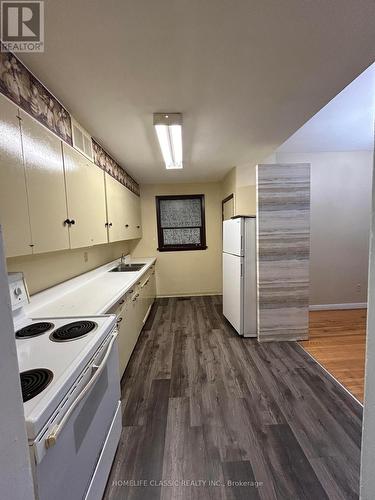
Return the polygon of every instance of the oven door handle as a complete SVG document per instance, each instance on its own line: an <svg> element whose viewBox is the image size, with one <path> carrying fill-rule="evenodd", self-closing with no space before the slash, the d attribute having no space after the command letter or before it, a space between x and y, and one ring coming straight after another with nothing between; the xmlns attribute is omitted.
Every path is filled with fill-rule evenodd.
<svg viewBox="0 0 375 500"><path fill-rule="evenodd" d="M109 343L105 354L102 360L99 365L92 364L92 369L93 375L76 398L63 417L59 423L54 427L45 440L45 444L46 448L50 448L56 444L58 437L63 428L69 419L71 415L77 406L80 402L90 390L97 380L102 372L106 364L108 358L110 354L114 343L119 332L115 331L112 336L112 338Z"/></svg>

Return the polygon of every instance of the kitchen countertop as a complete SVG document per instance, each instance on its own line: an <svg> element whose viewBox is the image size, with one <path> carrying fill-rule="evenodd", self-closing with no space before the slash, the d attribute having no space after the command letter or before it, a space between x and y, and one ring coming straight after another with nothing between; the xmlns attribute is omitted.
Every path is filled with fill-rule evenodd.
<svg viewBox="0 0 375 500"><path fill-rule="evenodd" d="M126 263L140 263L145 264L144 268L137 272L108 272L120 263L120 258L84 274L48 289L32 296L26 310L28 316L35 318L96 315L106 313L139 279L155 262L157 258L147 258L143 259L127 259Z"/></svg>

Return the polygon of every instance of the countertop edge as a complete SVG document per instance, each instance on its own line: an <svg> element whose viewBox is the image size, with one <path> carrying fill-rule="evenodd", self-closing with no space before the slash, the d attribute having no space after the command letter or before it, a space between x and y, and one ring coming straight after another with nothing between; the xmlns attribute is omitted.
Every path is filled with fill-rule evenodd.
<svg viewBox="0 0 375 500"><path fill-rule="evenodd" d="M62 302L66 296L92 281L96 280L109 271L115 266L121 262L119 258L104 265L89 271L57 285L31 296L30 302L26 307L26 311L27 315L37 317L38 311L58 302ZM140 263L145 264L144 268L136 273L133 279L129 282L118 292L114 295L110 302L105 304L94 313L98 315L106 314L109 309L145 274L156 261L156 257L138 258L130 259L130 263ZM42 315L46 318L46 313Z"/></svg>

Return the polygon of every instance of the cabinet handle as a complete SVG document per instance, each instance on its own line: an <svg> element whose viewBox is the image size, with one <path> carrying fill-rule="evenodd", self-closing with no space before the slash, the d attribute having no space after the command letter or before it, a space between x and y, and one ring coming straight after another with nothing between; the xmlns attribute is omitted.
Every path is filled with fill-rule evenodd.
<svg viewBox="0 0 375 500"><path fill-rule="evenodd" d="M73 218L70 222L71 225L74 225L75 224L75 220Z"/></svg>
<svg viewBox="0 0 375 500"><path fill-rule="evenodd" d="M71 221L69 219L65 219L67 220L64 220L63 224L64 226L69 225L70 225Z"/></svg>
<svg viewBox="0 0 375 500"><path fill-rule="evenodd" d="M132 289L127 293L132 294L134 291L134 289Z"/></svg>
<svg viewBox="0 0 375 500"><path fill-rule="evenodd" d="M123 317L119 317L121 318L118 318L117 323L117 325L121 323L123 319Z"/></svg>
<svg viewBox="0 0 375 500"><path fill-rule="evenodd" d="M136 294L134 298L132 300L133 302L136 301L139 295L140 294Z"/></svg>
<svg viewBox="0 0 375 500"><path fill-rule="evenodd" d="M128 228L129 226L129 224L127 224L126 223L125 228Z"/></svg>
<svg viewBox="0 0 375 500"><path fill-rule="evenodd" d="M113 224L108 222L106 222L105 225L107 227L112 227Z"/></svg>
<svg viewBox="0 0 375 500"><path fill-rule="evenodd" d="M139 230L140 226L139 225L136 226Z"/></svg>
<svg viewBox="0 0 375 500"><path fill-rule="evenodd" d="M141 287L143 289L149 282L149 277L143 284Z"/></svg>
<svg viewBox="0 0 375 500"><path fill-rule="evenodd" d="M121 305L126 301L123 299L119 301L119 305Z"/></svg>

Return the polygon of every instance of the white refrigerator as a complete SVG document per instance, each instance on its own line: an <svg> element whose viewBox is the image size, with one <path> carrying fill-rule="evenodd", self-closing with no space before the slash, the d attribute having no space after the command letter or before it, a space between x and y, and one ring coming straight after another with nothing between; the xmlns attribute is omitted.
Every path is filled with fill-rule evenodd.
<svg viewBox="0 0 375 500"><path fill-rule="evenodd" d="M256 274L257 270L256 259L256 217L236 217L223 222L223 314L237 331L239 335L246 337L257 337L257 291Z"/></svg>

